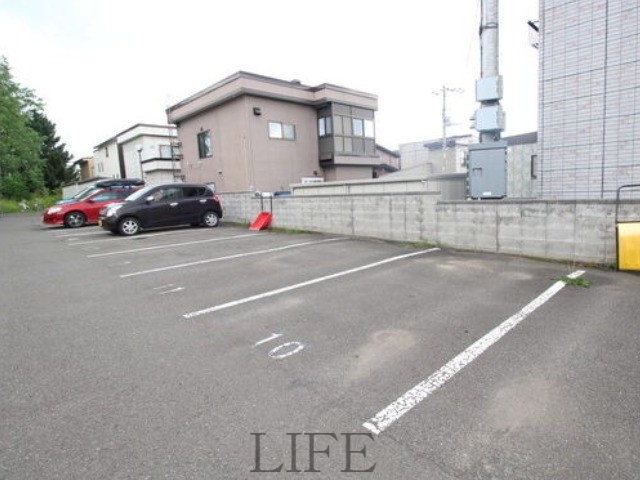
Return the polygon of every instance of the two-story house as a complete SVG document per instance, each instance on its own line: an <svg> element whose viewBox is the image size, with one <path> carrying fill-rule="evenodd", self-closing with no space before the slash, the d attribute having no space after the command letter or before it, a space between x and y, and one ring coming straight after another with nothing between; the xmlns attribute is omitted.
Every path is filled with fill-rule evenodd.
<svg viewBox="0 0 640 480"><path fill-rule="evenodd" d="M377 108L377 96L330 84L307 86L298 81L286 81L240 71L166 109L168 122L176 125L178 137L182 146L182 172L186 181L214 182L220 191L269 191L282 190L306 177L322 177L325 181L373 178L375 169L380 163L375 144L375 112Z"/></svg>

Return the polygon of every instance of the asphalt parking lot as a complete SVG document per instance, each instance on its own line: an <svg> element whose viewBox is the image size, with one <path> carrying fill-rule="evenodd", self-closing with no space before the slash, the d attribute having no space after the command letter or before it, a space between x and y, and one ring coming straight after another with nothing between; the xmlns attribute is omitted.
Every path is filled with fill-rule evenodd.
<svg viewBox="0 0 640 480"><path fill-rule="evenodd" d="M185 228L152 232L133 237L118 237L92 226L74 230L42 226L36 213L0 217L0 245L2 302L0 479L184 479L281 478L304 475L314 478L535 479L640 479L640 275L495 255L453 251L320 234L252 231L223 223L218 229ZM588 280L589 288L559 282L569 274Z"/></svg>

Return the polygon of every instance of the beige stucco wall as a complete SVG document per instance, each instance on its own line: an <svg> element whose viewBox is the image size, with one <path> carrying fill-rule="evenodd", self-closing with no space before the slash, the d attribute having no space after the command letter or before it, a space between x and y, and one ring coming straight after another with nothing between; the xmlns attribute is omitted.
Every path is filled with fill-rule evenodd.
<svg viewBox="0 0 640 480"><path fill-rule="evenodd" d="M187 181L215 182L218 191L271 191L287 189L290 183L299 183L302 176L313 176L313 171L319 171L316 113L314 107L249 96L244 96L185 120L179 124L178 133L183 152L182 171ZM274 121L295 125L296 141L269 138L268 121ZM211 133L213 157L200 159L198 153L197 134L208 129ZM253 115L254 106L261 109L261 115Z"/></svg>

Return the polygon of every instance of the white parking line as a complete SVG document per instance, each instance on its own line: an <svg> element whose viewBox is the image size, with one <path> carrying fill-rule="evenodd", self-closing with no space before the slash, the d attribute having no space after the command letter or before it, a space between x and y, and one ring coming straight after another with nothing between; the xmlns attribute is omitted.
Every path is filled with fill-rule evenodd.
<svg viewBox="0 0 640 480"><path fill-rule="evenodd" d="M455 357L426 379L415 386L362 425L375 434L379 434L410 410L438 389L516 326L529 315L545 303L563 288L566 284L562 281L558 281L548 289L514 315L506 320ZM571 278L577 278L586 272L579 270L567 276Z"/></svg>
<svg viewBox="0 0 640 480"><path fill-rule="evenodd" d="M226 303L200 310L184 314L183 317L187 319L233 307L265 298L277 295L308 286L366 270L399 260L441 250L438 248L429 249L397 256L359 267L339 272L296 284L255 295L238 300Z"/></svg>
<svg viewBox="0 0 640 480"><path fill-rule="evenodd" d="M158 237L162 236L193 232L205 232L210 233L210 230L206 229L198 230L189 230L183 229L181 230L176 230L161 232L156 232L131 236L117 236L108 234L103 231L100 232L101 238L94 240L85 241L74 243L70 242L76 238L68 238L68 246L76 246L102 242L134 241L142 239ZM107 235L105 239L105 234Z"/></svg>
<svg viewBox="0 0 640 480"><path fill-rule="evenodd" d="M96 230L85 232L78 232L77 230L72 233L62 233L56 232L52 235L56 238L74 237L87 236L92 236L103 235L104 231L103 230L95 231Z"/></svg>
<svg viewBox="0 0 640 480"><path fill-rule="evenodd" d="M88 255L87 258L93 258L132 253L177 247L188 245L220 241L232 239L237 239L255 236L264 234L256 233L247 234L209 239L194 241L171 244L146 247L136 249L124 250L113 252L109 252L98 254Z"/></svg>
<svg viewBox="0 0 640 480"><path fill-rule="evenodd" d="M255 347L256 347L265 343L267 343L273 340L282 336L283 334L279 333L281 334L272 333L270 336L255 343L254 346Z"/></svg>
<svg viewBox="0 0 640 480"><path fill-rule="evenodd" d="M312 241L278 247L251 252L247 252L226 256L197 261L152 269L124 274L120 275L120 278L125 278L153 273L182 268L210 263L239 258L256 255L276 252L294 248L298 248L304 246L314 245L341 240L340 238L334 238L318 241Z"/></svg>
<svg viewBox="0 0 640 480"><path fill-rule="evenodd" d="M171 293L175 293L181 291L185 289L185 287L177 287L175 288L170 290L159 292L160 295L163 295Z"/></svg>

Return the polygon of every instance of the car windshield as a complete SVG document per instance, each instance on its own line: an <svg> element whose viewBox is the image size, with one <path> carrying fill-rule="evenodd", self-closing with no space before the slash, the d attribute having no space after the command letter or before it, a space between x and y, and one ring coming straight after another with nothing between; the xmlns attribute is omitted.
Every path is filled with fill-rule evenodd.
<svg viewBox="0 0 640 480"><path fill-rule="evenodd" d="M149 192L155 187L153 186L147 186L137 191L136 191L130 195L124 200L127 201L135 201L141 198L148 196Z"/></svg>
<svg viewBox="0 0 640 480"><path fill-rule="evenodd" d="M94 185L92 185L80 191L71 197L71 199L76 200L80 200L85 198L92 194L96 191L100 189Z"/></svg>

